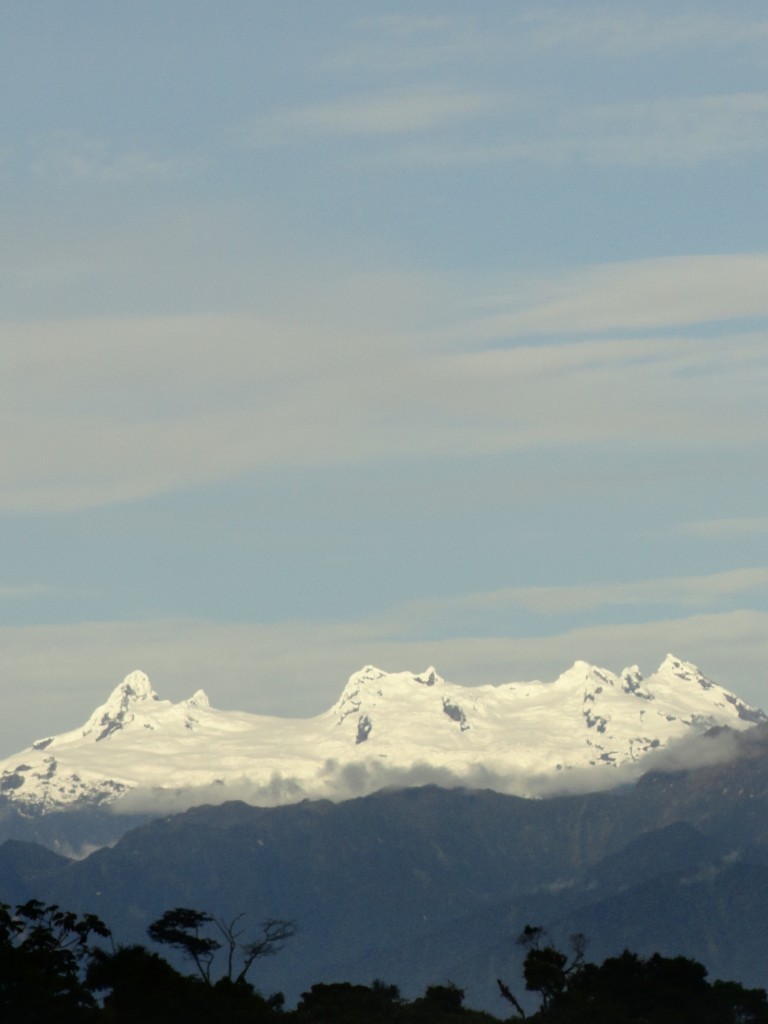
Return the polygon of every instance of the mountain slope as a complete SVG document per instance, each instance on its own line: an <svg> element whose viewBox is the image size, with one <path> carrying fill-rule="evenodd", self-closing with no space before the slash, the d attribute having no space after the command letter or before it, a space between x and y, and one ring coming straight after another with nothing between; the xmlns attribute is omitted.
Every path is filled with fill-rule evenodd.
<svg viewBox="0 0 768 1024"><path fill-rule="evenodd" d="M743 730L766 716L707 678L694 666L669 655L657 671L645 680L635 666L617 675L579 661L555 681L467 687L445 682L432 668L421 674L384 672L369 666L352 676L335 705L321 715L307 719L276 718L213 708L203 690L176 704L160 699L144 673L131 673L79 729L37 741L30 748L0 762L0 794L10 803L45 812L69 806L117 804L127 811L141 809L141 795L150 795L156 809L166 796L168 809L241 797L257 804L281 804L309 797L345 798L388 786L434 782L446 785L466 784L526 795L544 795L573 788L595 789L624 782L624 775L610 771L625 766L646 769L649 756L718 725Z"/></svg>

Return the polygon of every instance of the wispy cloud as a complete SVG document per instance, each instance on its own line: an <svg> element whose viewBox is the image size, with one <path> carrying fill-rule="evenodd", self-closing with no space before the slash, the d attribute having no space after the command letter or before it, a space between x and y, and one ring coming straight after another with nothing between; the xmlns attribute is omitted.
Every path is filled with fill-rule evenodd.
<svg viewBox="0 0 768 1024"><path fill-rule="evenodd" d="M518 23L526 30L527 43L545 49L573 48L619 56L657 51L671 48L734 45L768 40L768 19L743 17L739 13L691 11L680 12L666 11L653 12L625 4L595 4L576 7L571 5L527 6L517 16Z"/></svg>
<svg viewBox="0 0 768 1024"><path fill-rule="evenodd" d="M497 100L495 109L506 114L503 120L490 119L481 135L436 139L427 137L404 142L377 156L378 161L396 166L526 163L568 166L573 164L618 167L661 167L684 168L715 161L733 162L748 154L759 154L768 149L768 92L661 98L648 101L573 106L569 101L553 106L531 96L525 105ZM515 111L522 113L517 120L513 115Z"/></svg>
<svg viewBox="0 0 768 1024"><path fill-rule="evenodd" d="M324 59L323 66L330 69L359 69L391 72L481 62L485 64L519 54L571 53L611 58L639 56L671 50L688 51L713 47L759 45L768 40L768 19L744 17L739 13L647 11L628 4L548 5L518 4L504 8L500 18L482 9L467 9L460 15L426 16L420 13L394 13L358 18L356 35L342 50Z"/></svg>
<svg viewBox="0 0 768 1024"><path fill-rule="evenodd" d="M0 509L71 508L133 499L252 472L265 467L340 464L392 458L420 459L574 446L636 444L682 450L762 444L766 428L765 388L768 372L764 334L731 332L702 337L590 337L590 332L654 330L662 325L754 317L768 310L763 283L768 273L768 257L747 255L654 260L592 268L549 281L518 280L503 297L481 302L449 295L448 282L355 277L337 282L318 300L296 301L292 314L115 318L4 326L4 373L0 385ZM399 320L401 308L421 322L445 323L448 310L453 325L432 331L407 331ZM545 345L529 337L550 335ZM558 334L577 335L560 344Z"/></svg>
<svg viewBox="0 0 768 1024"><path fill-rule="evenodd" d="M430 86L342 97L331 101L279 111L270 117L256 122L249 132L249 140L255 144L290 142L293 138L305 140L308 133L320 136L380 137L405 135L441 127L485 113L499 106L500 99L496 96L471 90L461 90L451 86Z"/></svg>
<svg viewBox="0 0 768 1024"><path fill-rule="evenodd" d="M654 330L728 320L748 319L768 316L768 257L765 253L685 255L599 265L566 273L542 286L541 282L532 281L534 300L526 301L521 291L489 301L489 314L482 322L482 327L495 336L555 333L577 335L589 332Z"/></svg>
<svg viewBox="0 0 768 1024"><path fill-rule="evenodd" d="M433 603L413 604L404 609L404 619L413 626L419 622L444 620L468 612L496 612L518 608L551 615L588 611L615 606L634 607L660 605L703 609L717 604L721 599L768 589L768 567L731 570L704 575L663 578L614 583L559 586L510 587L470 594Z"/></svg>
<svg viewBox="0 0 768 1024"><path fill-rule="evenodd" d="M41 584L24 584L16 585L0 584L0 600L9 600L11 601L32 599L49 596L56 592L56 588L49 585Z"/></svg>
<svg viewBox="0 0 768 1024"><path fill-rule="evenodd" d="M468 12L461 15L449 14L437 16L398 12L357 18L355 25L356 34L345 43L344 49L331 53L323 62L324 69L333 71L348 70L381 73L392 73L428 69L448 64L455 66L464 62L482 60L498 52L506 52L505 32L490 32L482 25L475 12Z"/></svg>
<svg viewBox="0 0 768 1024"><path fill-rule="evenodd" d="M720 538L738 537L748 535L768 533L768 518L743 518L737 517L694 521L683 524L678 528L679 532L689 535L715 539Z"/></svg>
<svg viewBox="0 0 768 1024"><path fill-rule="evenodd" d="M743 153L761 152L768 148L768 92L660 99L650 102L614 104L586 109L575 123L582 140L573 143L575 149L592 162L633 166L650 165L689 165L717 159L733 160Z"/></svg>
<svg viewBox="0 0 768 1024"><path fill-rule="evenodd" d="M124 185L151 180L165 180L178 177L182 169L178 158L160 157L140 149L115 151L99 140L70 136L62 136L38 142L38 155L33 159L32 169L37 176L49 180L73 180L89 186L110 185Z"/></svg>

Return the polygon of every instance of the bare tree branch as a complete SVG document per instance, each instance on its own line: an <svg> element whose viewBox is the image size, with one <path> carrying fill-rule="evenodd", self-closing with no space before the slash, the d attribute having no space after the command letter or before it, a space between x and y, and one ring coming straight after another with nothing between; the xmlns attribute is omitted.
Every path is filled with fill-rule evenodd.
<svg viewBox="0 0 768 1024"><path fill-rule="evenodd" d="M239 981L243 980L255 960L264 957L274 955L281 950L285 942L296 933L295 923L287 920L270 918L262 922L262 937L242 945L244 957L242 968L236 980Z"/></svg>
<svg viewBox="0 0 768 1024"><path fill-rule="evenodd" d="M510 989L501 979L497 979L497 984L503 997L512 1004L520 1018L524 1019L526 1015L522 1007Z"/></svg>

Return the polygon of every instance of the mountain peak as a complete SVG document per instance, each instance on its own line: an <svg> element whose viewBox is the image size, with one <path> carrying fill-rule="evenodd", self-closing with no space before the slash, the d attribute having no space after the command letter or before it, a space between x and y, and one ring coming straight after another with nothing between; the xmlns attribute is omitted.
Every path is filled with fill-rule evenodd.
<svg viewBox="0 0 768 1024"><path fill-rule="evenodd" d="M145 700L152 699L157 700L158 698L147 675L142 670L134 670L125 677L123 681L113 692L111 699L118 693L124 694L131 700Z"/></svg>
<svg viewBox="0 0 768 1024"><path fill-rule="evenodd" d="M701 675L700 671L697 666L692 663L684 661L672 653L668 653L659 667L659 672L668 671L679 674L689 674Z"/></svg>
<svg viewBox="0 0 768 1024"><path fill-rule="evenodd" d="M418 675L408 671L388 673L372 665L366 665L359 671L351 675L339 699L329 711L334 717L338 716L339 723L350 715L361 711L362 706L389 698L398 699L404 696L416 686L429 688L443 681L432 665Z"/></svg>
<svg viewBox="0 0 768 1024"><path fill-rule="evenodd" d="M210 708L210 700L206 692L202 689L198 689L193 695L184 702L185 707L202 708Z"/></svg>
<svg viewBox="0 0 768 1024"><path fill-rule="evenodd" d="M437 672L434 666L429 666L425 671L413 677L416 682L426 686L431 686L444 681Z"/></svg>
<svg viewBox="0 0 768 1024"><path fill-rule="evenodd" d="M139 670L134 670L114 689L105 703L97 708L83 727L82 733L84 737L96 732L95 741L105 739L120 729L135 716L131 707L142 702L159 700L147 675Z"/></svg>

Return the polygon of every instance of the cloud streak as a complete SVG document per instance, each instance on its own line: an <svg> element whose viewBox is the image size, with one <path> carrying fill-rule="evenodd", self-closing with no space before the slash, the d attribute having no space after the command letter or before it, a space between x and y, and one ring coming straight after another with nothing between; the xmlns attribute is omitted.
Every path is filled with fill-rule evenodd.
<svg viewBox="0 0 768 1024"><path fill-rule="evenodd" d="M179 177L182 168L177 158L159 157L140 149L117 152L112 151L100 140L77 137L54 137L40 146L41 151L32 164L33 173L43 179L53 181L73 181L89 187L112 186L123 186L155 180L166 181Z"/></svg>
<svg viewBox="0 0 768 1024"><path fill-rule="evenodd" d="M512 587L462 596L434 603L412 604L403 615L406 621L432 621L466 612L490 613L520 608L548 615L585 612L614 606L635 607L653 605L704 608L712 606L724 598L768 590L768 567L746 568L703 575L613 583L564 586Z"/></svg>
<svg viewBox="0 0 768 1024"><path fill-rule="evenodd" d="M19 584L21 585L0 584L0 600L7 600L12 601L33 599L48 596L56 592L56 588L49 585L41 584Z"/></svg>
<svg viewBox="0 0 768 1024"><path fill-rule="evenodd" d="M527 31L527 42L543 49L567 48L607 55L623 56L688 47L693 48L765 42L768 38L768 21L762 18L743 18L721 13L699 11L692 13L650 12L633 6L617 5L609 8L604 5L577 8L570 5L552 8L530 7L520 12L519 22Z"/></svg>
<svg viewBox="0 0 768 1024"><path fill-rule="evenodd" d="M531 281L534 300L521 303L519 286L509 297L497 296L487 300L488 314L478 325L478 331L497 338L544 334L584 335L614 331L658 331L768 316L768 298L764 287L768 270L768 256L762 252L703 256L673 256L593 266L555 276L541 295L542 284Z"/></svg>
<svg viewBox="0 0 768 1024"><path fill-rule="evenodd" d="M715 162L735 163L741 156L762 154L768 147L768 92L740 93L678 97L574 107L563 104L555 106L529 95L524 106L518 97L515 105L498 95L494 108L507 114L503 123L491 121L483 137L462 140L423 138L378 155L381 162L399 166L434 166L531 163L565 167L577 164L602 167L654 167L680 169ZM516 108L521 114L517 121L512 115Z"/></svg>
<svg viewBox="0 0 768 1024"><path fill-rule="evenodd" d="M716 539L723 539L768 533L768 518L757 518L734 517L729 518L695 521L683 524L678 528L678 532L691 536Z"/></svg>
<svg viewBox="0 0 768 1024"><path fill-rule="evenodd" d="M582 150L592 162L633 166L652 165L688 165L720 159L731 161L740 153L757 153L768 148L764 133L768 125L768 93L739 93L696 97L668 98L649 102L614 104L584 110L581 127L586 143Z"/></svg>
<svg viewBox="0 0 768 1024"><path fill-rule="evenodd" d="M768 298L765 287L768 271L768 254L746 253L662 257L594 266L561 275L548 284L546 293L530 303L521 303L519 293L506 300L501 296L489 301L489 317L481 325L490 335L495 337L561 333L576 335L593 332L620 331L638 332L768 316ZM494 307L506 304L512 307L507 311L490 312Z"/></svg>
<svg viewBox="0 0 768 1024"><path fill-rule="evenodd" d="M333 70L359 70L391 73L449 65L485 66L523 54L547 55L571 53L608 58L644 56L672 50L676 53L728 46L762 46L768 38L768 20L718 12L677 13L665 11L649 12L630 5L592 5L554 4L549 7L523 4L505 8L502 18L485 17L485 12L463 10L461 15L426 16L418 13L396 13L358 18L358 36L342 50L323 60L323 67Z"/></svg>
<svg viewBox="0 0 768 1024"><path fill-rule="evenodd" d="M260 314L111 318L5 325L6 360L0 390L0 510L67 509L129 500L255 472L266 467L353 464L397 457L411 460L630 443L668 451L762 445L767 427L765 396L768 371L764 333L719 329L695 338L669 332L767 315L768 256L747 255L684 257L606 265L563 275L554 283L518 280L503 296L447 298L448 282L432 281L414 297L414 283L385 275L363 282L367 292L387 291L389 308L366 307L365 298L332 309L333 295L360 292L360 278L333 286L319 323L312 302L288 315ZM404 329L398 318L402 307L421 321L452 325L427 331ZM667 335L632 338L631 333L665 328Z"/></svg>
<svg viewBox="0 0 768 1024"><path fill-rule="evenodd" d="M368 138L416 133L474 118L499 106L499 97L474 91L462 90L449 86L390 91L342 97L328 102L278 111L272 116L256 123L250 135L251 141L258 144L285 142L295 138L305 141L307 133L323 136L347 136Z"/></svg>

